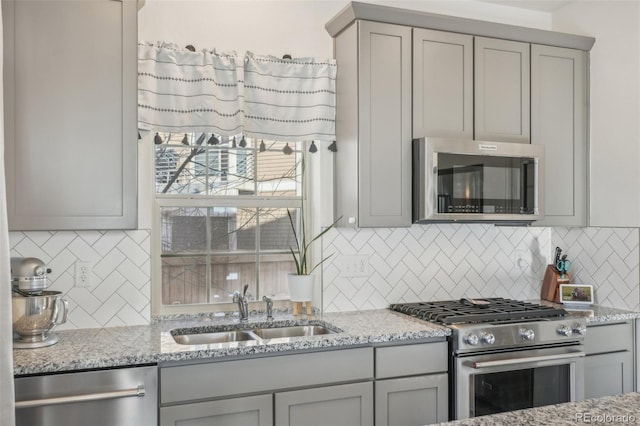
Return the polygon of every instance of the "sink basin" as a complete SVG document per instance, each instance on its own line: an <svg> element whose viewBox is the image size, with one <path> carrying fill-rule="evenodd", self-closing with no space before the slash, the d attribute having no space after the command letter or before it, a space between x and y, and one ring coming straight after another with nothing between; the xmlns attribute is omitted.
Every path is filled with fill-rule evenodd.
<svg viewBox="0 0 640 426"><path fill-rule="evenodd" d="M312 325L307 325L303 326L291 326L267 328L263 328L254 330L254 333L262 339L284 338L293 337L302 337L336 333L337 332L324 326Z"/></svg>
<svg viewBox="0 0 640 426"><path fill-rule="evenodd" d="M223 343L256 340L256 337L249 331L238 330L236 331L218 332L206 333L180 334L172 334L173 339L179 344L188 345Z"/></svg>
<svg viewBox="0 0 640 426"><path fill-rule="evenodd" d="M304 337L337 333L341 331L321 325L313 325L281 326L275 325L272 327L268 327L252 329L223 331L218 332L214 331L205 331L201 329L176 329L171 332L172 337L176 343L184 345L197 345L227 343L254 341L259 342L263 340L282 338L287 338Z"/></svg>

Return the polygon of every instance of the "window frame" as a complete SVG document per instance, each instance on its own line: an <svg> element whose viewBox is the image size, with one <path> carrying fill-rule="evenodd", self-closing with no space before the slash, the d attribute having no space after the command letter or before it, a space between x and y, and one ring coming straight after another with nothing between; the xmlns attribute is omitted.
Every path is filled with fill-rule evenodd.
<svg viewBox="0 0 640 426"><path fill-rule="evenodd" d="M152 187L151 194L151 282L151 306L152 316L179 314L187 314L237 311L237 304L227 302L166 305L162 303L162 261L161 208L166 207L185 207L206 208L210 207L267 208L300 208L304 202L305 220L310 224L312 217L311 211L308 207L309 201L308 195L310 186L310 174L306 166L301 168L300 196L282 196L277 197L245 195L228 195L164 194L156 192L155 183ZM300 142L301 146L299 150L295 150L291 155L300 155L302 163L307 164L309 158L305 148L306 143ZM275 307L285 307L289 305L289 300L274 301ZM151 175L155 182L156 169L154 160ZM259 273L260 263L256 261L256 267ZM156 151L153 144L151 148L152 153ZM259 303L255 300L252 304ZM156 157L152 154L152 159Z"/></svg>

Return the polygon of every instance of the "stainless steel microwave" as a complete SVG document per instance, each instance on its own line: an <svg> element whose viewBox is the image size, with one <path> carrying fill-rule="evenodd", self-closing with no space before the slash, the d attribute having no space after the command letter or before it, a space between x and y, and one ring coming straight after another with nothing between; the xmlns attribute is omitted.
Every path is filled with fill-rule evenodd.
<svg viewBox="0 0 640 426"><path fill-rule="evenodd" d="M544 146L521 143L512 143L433 138L413 139L413 223L452 222L477 222L527 224L543 218Z"/></svg>

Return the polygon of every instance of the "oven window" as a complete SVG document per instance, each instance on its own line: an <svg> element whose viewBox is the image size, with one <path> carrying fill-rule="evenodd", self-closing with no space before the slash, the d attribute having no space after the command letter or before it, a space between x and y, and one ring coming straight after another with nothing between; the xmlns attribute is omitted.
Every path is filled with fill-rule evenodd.
<svg viewBox="0 0 640 426"><path fill-rule="evenodd" d="M566 402L570 402L570 365L565 365L550 366L485 374L474 375L474 394L475 416L488 415L503 412Z"/></svg>

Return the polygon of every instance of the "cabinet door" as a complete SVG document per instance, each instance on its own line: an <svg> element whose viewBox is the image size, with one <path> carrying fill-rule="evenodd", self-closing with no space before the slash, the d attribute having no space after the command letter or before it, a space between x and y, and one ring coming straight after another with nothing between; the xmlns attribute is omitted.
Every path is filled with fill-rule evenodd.
<svg viewBox="0 0 640 426"><path fill-rule="evenodd" d="M413 138L430 137L444 137L473 139L473 36L422 29L413 29Z"/></svg>
<svg viewBox="0 0 640 426"><path fill-rule="evenodd" d="M260 395L258 396L180 405L160 408L160 426L261 426L273 426L273 410L272 395Z"/></svg>
<svg viewBox="0 0 640 426"><path fill-rule="evenodd" d="M475 108L475 139L495 141L528 143L530 139L530 46L526 43L479 37L475 37L475 74L474 78Z"/></svg>
<svg viewBox="0 0 640 426"><path fill-rule="evenodd" d="M545 184L544 193L545 219L535 225L548 226L587 226L587 220L587 105L587 86L586 53L582 51L548 46L532 45L531 62L531 143L545 145Z"/></svg>
<svg viewBox="0 0 640 426"><path fill-rule="evenodd" d="M621 352L587 356L584 363L585 375L585 399L605 396L621 394L633 391L633 359L632 352L628 351Z"/></svg>
<svg viewBox="0 0 640 426"><path fill-rule="evenodd" d="M137 179L136 83L137 79L137 11L135 1L93 0L78 1L44 0L17 1L3 0L5 79L5 121L8 216L10 230L106 229L135 228L137 219L136 207Z"/></svg>
<svg viewBox="0 0 640 426"><path fill-rule="evenodd" d="M279 426L324 426L329 425L356 426L373 425L373 382L359 383L278 393L275 396L275 423Z"/></svg>
<svg viewBox="0 0 640 426"><path fill-rule="evenodd" d="M371 227L411 226L411 166L411 28L402 26L374 22L362 21L359 28L359 49L358 53L359 71L359 124L358 159L359 165L358 188L358 226Z"/></svg>
<svg viewBox="0 0 640 426"><path fill-rule="evenodd" d="M448 421L448 374L438 374L405 378L376 381L375 386L375 426L416 426Z"/></svg>

